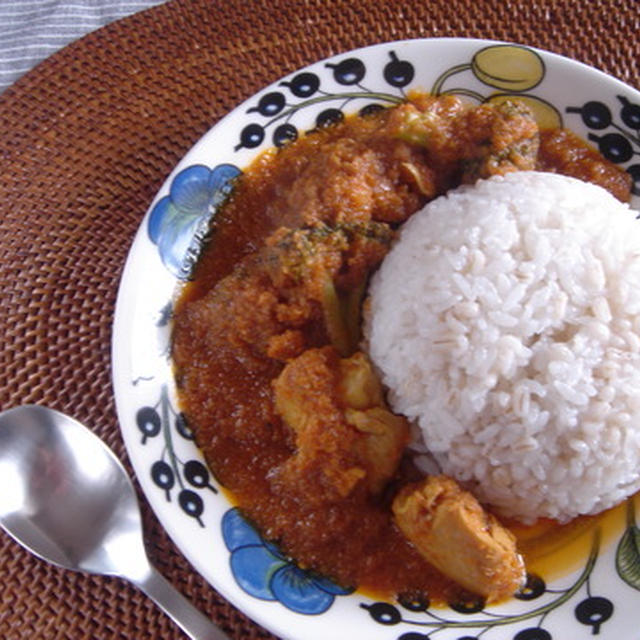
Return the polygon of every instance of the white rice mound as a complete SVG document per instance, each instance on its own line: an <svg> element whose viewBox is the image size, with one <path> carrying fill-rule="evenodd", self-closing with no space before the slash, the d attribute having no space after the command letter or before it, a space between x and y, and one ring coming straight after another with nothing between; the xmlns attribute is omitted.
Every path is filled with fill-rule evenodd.
<svg viewBox="0 0 640 640"><path fill-rule="evenodd" d="M517 172L458 189L429 204L409 219L371 283L365 322L365 345L389 392L391 407L418 425L416 448L426 447L445 473L455 478L498 513L528 523L542 516L564 521L581 514L593 514L614 505L640 488L640 227L634 212L603 189L581 181L551 173Z"/></svg>

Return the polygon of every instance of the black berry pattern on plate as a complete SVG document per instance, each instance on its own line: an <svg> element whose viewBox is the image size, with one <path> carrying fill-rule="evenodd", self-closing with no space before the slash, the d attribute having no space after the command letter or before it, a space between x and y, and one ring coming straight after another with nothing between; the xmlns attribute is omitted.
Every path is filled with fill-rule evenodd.
<svg viewBox="0 0 640 640"><path fill-rule="evenodd" d="M626 168L632 179L632 193L640 197L640 104L633 103L626 97L622 95L616 95L619 104L613 109L603 102L596 100L588 101L580 106L570 106L566 108L566 113L579 114L585 126L592 131L587 135L605 158L612 162L619 164L631 163Z"/></svg>
<svg viewBox="0 0 640 640"><path fill-rule="evenodd" d="M242 128L235 150L257 148L266 140L267 132L271 133L271 143L278 148L298 138L300 133L299 128L291 121L297 113L306 108L321 103L337 103L337 106L329 106L318 113L315 119L315 128L320 128L339 122L344 118L346 106L356 100L367 100L371 103L360 111L365 115L384 105L400 104L406 98L402 90L414 79L415 71L413 64L407 60L400 59L394 50L388 52L389 59L382 69L382 76L394 93L369 90L365 85L367 74L371 72L362 60L356 57L348 57L332 62L325 63L325 67L331 70L331 76L336 83L346 89L327 91L323 90L321 76L311 72L301 72L278 84L284 91L270 91L261 96L256 103L247 109L247 114L255 114L263 119L249 123Z"/></svg>
<svg viewBox="0 0 640 640"><path fill-rule="evenodd" d="M612 616L614 609L613 603L609 599L596 596L589 596L578 604L575 609L575 616L578 621L585 625L592 627L592 634L597 635L600 631L600 626Z"/></svg>
<svg viewBox="0 0 640 640"><path fill-rule="evenodd" d="M136 424L142 436L141 441L144 446L151 439L162 437L163 443L159 457L150 467L150 475L154 484L163 491L169 503L177 496L177 504L184 513L198 522L203 527L202 517L205 503L199 492L210 491L215 494L219 491L213 483L210 471L201 460L193 458L183 460L178 456L173 438L178 437L188 441L193 440L193 434L189 428L184 414L174 410L169 399L167 388L163 387L160 399L154 406L142 406L136 413Z"/></svg>
<svg viewBox="0 0 640 640"><path fill-rule="evenodd" d="M326 67L333 69L333 74L335 81L342 85L350 86L351 85L359 85L366 73L366 68L363 62L357 58L347 58L337 63L325 63Z"/></svg>

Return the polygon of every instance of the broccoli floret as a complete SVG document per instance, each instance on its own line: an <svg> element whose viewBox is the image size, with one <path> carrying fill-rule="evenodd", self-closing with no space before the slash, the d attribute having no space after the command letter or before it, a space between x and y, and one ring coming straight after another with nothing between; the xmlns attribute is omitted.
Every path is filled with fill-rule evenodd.
<svg viewBox="0 0 640 640"><path fill-rule="evenodd" d="M272 280L280 287L296 287L302 289L305 295L321 305L328 335L337 350L343 355L349 355L355 350L359 337L360 315L360 304L369 274L380 262L388 250L394 232L387 224L375 222L363 223L343 223L333 226L324 224L298 229L281 228L269 238L265 257Z"/></svg>

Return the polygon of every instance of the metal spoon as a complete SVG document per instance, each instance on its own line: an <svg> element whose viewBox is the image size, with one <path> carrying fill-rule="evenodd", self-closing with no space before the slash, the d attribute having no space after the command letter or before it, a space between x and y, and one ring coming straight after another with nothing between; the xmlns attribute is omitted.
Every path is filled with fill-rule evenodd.
<svg viewBox="0 0 640 640"><path fill-rule="evenodd" d="M150 565L144 547L140 512L132 483L124 468L108 446L79 422L59 412L39 406L29 405L0 412L0 524L10 536L38 557L64 568L125 578L138 587L160 606L190 637L196 640L228 640L227 636L191 604Z"/></svg>

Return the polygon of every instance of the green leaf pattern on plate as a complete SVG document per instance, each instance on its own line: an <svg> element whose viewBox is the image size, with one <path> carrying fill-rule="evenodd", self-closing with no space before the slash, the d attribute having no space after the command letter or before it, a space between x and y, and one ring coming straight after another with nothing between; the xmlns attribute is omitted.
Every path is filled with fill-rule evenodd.
<svg viewBox="0 0 640 640"><path fill-rule="evenodd" d="M636 590L640 590L640 528L636 525L635 518L635 510L634 499L632 498L627 501L627 527L618 544L616 555L616 569L621 579L630 586Z"/></svg>

